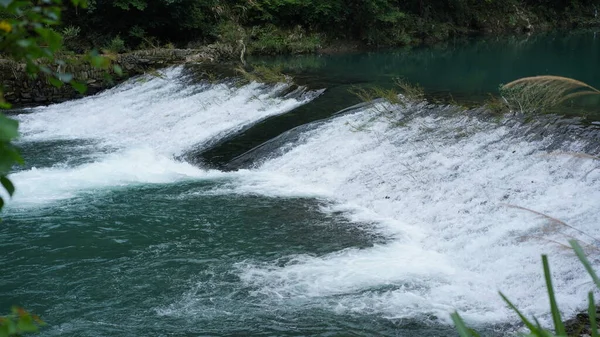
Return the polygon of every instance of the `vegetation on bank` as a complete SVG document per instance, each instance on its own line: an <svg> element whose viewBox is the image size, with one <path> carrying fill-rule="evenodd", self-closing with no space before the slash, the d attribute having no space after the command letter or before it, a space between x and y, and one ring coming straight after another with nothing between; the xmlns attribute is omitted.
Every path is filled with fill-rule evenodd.
<svg viewBox="0 0 600 337"><path fill-rule="evenodd" d="M511 32L538 31L553 27L599 25L597 0L411 0L407 1L379 0L346 1L342 0L135 0L91 0L85 9L68 4L64 9L62 24L55 29L64 36L65 48L76 53L82 53L95 48L109 50L116 53L128 50L161 47L191 48L211 43L221 43L237 50L246 48L248 53L273 54L310 52L333 46L359 46L374 47L408 45L425 41L440 41L452 36L484 32ZM0 11L0 17L10 17L10 13Z"/></svg>

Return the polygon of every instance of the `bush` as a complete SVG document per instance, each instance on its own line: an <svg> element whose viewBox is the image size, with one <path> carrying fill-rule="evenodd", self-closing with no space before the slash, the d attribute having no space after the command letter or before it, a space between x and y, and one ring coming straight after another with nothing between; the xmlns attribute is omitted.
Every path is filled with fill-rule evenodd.
<svg viewBox="0 0 600 337"><path fill-rule="evenodd" d="M118 35L110 41L105 47L104 50L105 50L111 53L115 53L117 54L123 52L125 49L125 40L121 39L119 35Z"/></svg>
<svg viewBox="0 0 600 337"><path fill-rule="evenodd" d="M319 34L315 34L307 33L300 25L290 30L284 30L272 25L267 25L262 27L253 27L250 41L248 46L249 53L266 54L278 54L291 53L295 54L315 52L322 46L322 40Z"/></svg>
<svg viewBox="0 0 600 337"><path fill-rule="evenodd" d="M233 46L237 46L240 40L245 41L247 36L245 29L240 25L232 21L225 21L218 26L218 38L219 42Z"/></svg>

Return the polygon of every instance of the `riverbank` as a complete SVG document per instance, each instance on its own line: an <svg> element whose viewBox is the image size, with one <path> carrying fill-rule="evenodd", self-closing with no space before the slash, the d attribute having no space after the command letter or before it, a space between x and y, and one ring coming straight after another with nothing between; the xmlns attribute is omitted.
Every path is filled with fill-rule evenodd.
<svg viewBox="0 0 600 337"><path fill-rule="evenodd" d="M105 55L110 61L112 66L118 66L123 71L117 74L114 70L108 70L97 68L88 63L85 55L68 55L62 58L64 65L58 66L55 72L69 74L75 79L86 85L87 89L84 93L78 91L70 85L56 86L50 82L47 75L43 73L34 78L27 73L25 64L18 63L11 60L0 60L0 84L6 101L17 106L38 105L43 105L62 102L96 93L112 87L130 77L173 65L191 62L214 62L227 57L220 49L210 45L195 49L162 49L140 50L123 54Z"/></svg>
<svg viewBox="0 0 600 337"><path fill-rule="evenodd" d="M528 6L524 4L503 4L497 3L497 7L473 8L471 13L463 19L451 18L442 19L430 17L425 13L403 13L400 20L393 25L374 26L354 34L333 33L324 29L307 28L303 25L297 25L291 28L279 25L246 25L233 20L219 25L216 43L226 47L235 53L249 55L275 55L315 53L324 54L364 51L371 51L383 48L391 48L408 46L429 45L464 37L512 35L527 35L558 30L570 30L600 27L600 20L595 7L559 12L543 7ZM196 47L195 42L188 42L187 46Z"/></svg>
<svg viewBox="0 0 600 337"><path fill-rule="evenodd" d="M66 11L63 20L65 44L69 50L78 53L93 49L118 52L167 46L186 49L216 43L238 47L245 45L247 54L287 54L319 52L352 48L370 48L395 47L443 41L451 38L481 34L498 34L546 31L550 29L569 29L596 26L600 23L595 2L590 0L560 1L550 2L539 0L450 0L419 0L403 2L388 0L368 0L349 4L338 0L328 0L317 2L272 0L242 1L238 0L201 3L185 1L165 4L140 0L134 4L106 5L100 10L92 9L82 12Z"/></svg>
<svg viewBox="0 0 600 337"><path fill-rule="evenodd" d="M123 69L123 75L108 72L91 67L83 55L65 54L60 56L66 63L59 71L72 74L74 78L86 84L88 88L86 95L93 94L111 87L130 77L175 64L198 63L218 65L217 76L225 67L230 69L224 73L236 74L234 68L242 62L242 58L250 64L255 64L259 58L259 64L285 72L295 76L307 71L312 72L322 70L324 57L335 56L338 62L349 62L356 55L362 59L373 52L380 52L387 57L380 60L372 60L373 65L368 68L364 62L360 65L368 73L381 73L379 67L387 65L404 69L398 76L406 78L410 82L430 87L438 97L442 95L464 102L464 95L458 87L464 87L479 88L480 93L469 93L465 101L470 101L474 94L479 97L478 102L482 102L488 97L488 93L496 92L498 83L505 83L515 79L520 73L513 76L505 76L512 72L513 63L519 61L511 53L500 59L495 58L496 53L510 45L516 53L522 52L536 45L545 50L539 54L546 59L553 59L554 52L543 42L550 38L563 40L574 34L581 36L587 36L594 29L581 29L574 32L562 32L551 33L535 31L526 34L486 35L479 39L461 38L447 39L442 42L432 43L428 48L419 48L428 44L423 43L415 48L400 49L366 46L357 42L345 41L335 41L314 51L296 54L289 50L287 54L264 58L265 54L256 51L256 46L251 46L226 44L221 42L188 49L164 48L157 48L120 53L110 53L105 55L113 63ZM28 77L24 71L24 66L4 59L0 64L0 73L7 101L17 106L46 105L84 96L68 85L60 88L53 87L43 74L37 78ZM460 79L460 74L453 74L449 77L450 87L438 86L439 79L420 78L424 61L438 63L446 59L450 60L465 46L479 53L485 53L484 59L493 58L494 67L490 68L490 62L478 62L481 75ZM528 66L521 71L531 70L531 76L546 72L546 66L540 66L539 69ZM593 78L588 78L585 72L574 77L586 82L595 83ZM445 65L436 70L430 69L433 73L449 70ZM505 69L499 72L492 71L493 68ZM577 62L577 59L568 59L567 62ZM355 53L369 51L362 56ZM562 75L573 76L569 71ZM493 44L502 44L497 48ZM490 48L498 49L493 52ZM328 71L335 71L334 67ZM549 60L544 63L553 63Z"/></svg>

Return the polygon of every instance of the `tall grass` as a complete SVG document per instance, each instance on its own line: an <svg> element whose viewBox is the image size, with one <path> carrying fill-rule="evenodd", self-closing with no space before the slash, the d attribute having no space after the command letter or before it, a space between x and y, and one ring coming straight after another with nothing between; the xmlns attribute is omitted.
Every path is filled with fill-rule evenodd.
<svg viewBox="0 0 600 337"><path fill-rule="evenodd" d="M394 86L390 88L384 88L379 86L357 87L356 86L349 89L349 92L357 97L364 103L369 103L372 113L369 119L358 125L351 125L357 131L361 131L366 129L374 122L383 118L393 125L398 126L404 125L398 113L399 111L398 107L406 107L407 103L412 102L419 102L424 100L424 90L417 84L412 84L405 80L397 77L394 81Z"/></svg>
<svg viewBox="0 0 600 337"><path fill-rule="evenodd" d="M593 95L600 95L599 90L583 82L570 78L557 76L545 75L540 76L521 78L501 86L500 93L504 102L511 111L526 114L532 113L547 112L568 101L579 97Z"/></svg>
<svg viewBox="0 0 600 337"><path fill-rule="evenodd" d="M286 83L291 81L291 77L286 75L282 73L281 67L269 67L262 65L258 65L253 67L248 67L249 70L241 66L238 67L234 70L241 76L241 80L239 84L245 84L251 82L257 82L269 84L282 83Z"/></svg>
<svg viewBox="0 0 600 337"><path fill-rule="evenodd" d="M390 88L385 88L377 86L363 87L352 87L349 91L360 99L363 103L371 103L373 109L375 114L369 123L380 117L384 117L389 119L393 119L398 106L404 107L409 102L421 102L424 98L424 92L422 87L417 84L412 84L405 80L397 77L394 81L394 86Z"/></svg>

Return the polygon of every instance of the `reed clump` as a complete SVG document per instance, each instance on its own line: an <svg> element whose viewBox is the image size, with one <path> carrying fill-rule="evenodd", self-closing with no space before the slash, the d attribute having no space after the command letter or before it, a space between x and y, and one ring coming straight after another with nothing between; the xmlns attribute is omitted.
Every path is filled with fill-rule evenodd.
<svg viewBox="0 0 600 337"><path fill-rule="evenodd" d="M420 85L411 83L401 78L394 78L394 86L388 89L377 86L371 86L366 88L358 87L354 87L350 89L350 92L356 96L362 101L367 103L372 102L377 99L381 99L385 102L394 105L404 105L409 101L420 101L424 99L424 90Z"/></svg>
<svg viewBox="0 0 600 337"><path fill-rule="evenodd" d="M283 74L281 67L270 67L262 65L259 65L252 67L248 70L241 66L238 67L234 70L241 76L241 80L239 84L246 84L252 82L256 82L269 84L282 83L286 83L290 81L292 77Z"/></svg>
<svg viewBox="0 0 600 337"><path fill-rule="evenodd" d="M394 78L394 87L388 88L384 88L379 86L359 87L353 87L348 91L365 103L369 103L373 113L371 117L365 122L353 127L356 131L363 130L373 123L381 118L386 118L393 126L402 126L404 123L400 121L397 113L399 107L405 107L408 102L419 102L423 100L425 95L422 87L417 84L412 84L405 80L400 78Z"/></svg>
<svg viewBox="0 0 600 337"><path fill-rule="evenodd" d="M424 88L417 83L411 83L406 80L402 78L394 78L394 85L400 89L403 96L407 99L411 101L420 101L424 99L425 95Z"/></svg>
<svg viewBox="0 0 600 337"><path fill-rule="evenodd" d="M560 105L566 102L582 96L595 95L600 95L599 90L583 82L570 78L558 76L546 75L542 76L525 77L500 86L500 92L502 99L510 111L525 114L548 112Z"/></svg>

